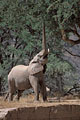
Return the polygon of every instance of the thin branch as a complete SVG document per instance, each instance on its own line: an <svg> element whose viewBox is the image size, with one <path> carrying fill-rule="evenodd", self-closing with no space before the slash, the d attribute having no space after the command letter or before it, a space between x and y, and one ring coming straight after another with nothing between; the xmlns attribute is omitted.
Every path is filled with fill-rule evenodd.
<svg viewBox="0 0 80 120"><path fill-rule="evenodd" d="M71 29L69 30L65 30L65 32L71 32L76 35L76 36L80 38L80 36L76 30Z"/></svg>
<svg viewBox="0 0 80 120"><path fill-rule="evenodd" d="M80 39L79 39L75 41L71 39L69 39L66 35L65 31L62 29L61 31L62 39L67 42L73 45L80 44Z"/></svg>
<svg viewBox="0 0 80 120"><path fill-rule="evenodd" d="M64 50L73 56L80 57L80 55L77 55L72 53L66 49L64 47Z"/></svg>
<svg viewBox="0 0 80 120"><path fill-rule="evenodd" d="M36 31L37 30L34 30L31 26L27 25L27 28L32 35L34 35Z"/></svg>
<svg viewBox="0 0 80 120"><path fill-rule="evenodd" d="M75 30L72 32L75 34L80 38L80 34L78 33L76 25L74 26Z"/></svg>

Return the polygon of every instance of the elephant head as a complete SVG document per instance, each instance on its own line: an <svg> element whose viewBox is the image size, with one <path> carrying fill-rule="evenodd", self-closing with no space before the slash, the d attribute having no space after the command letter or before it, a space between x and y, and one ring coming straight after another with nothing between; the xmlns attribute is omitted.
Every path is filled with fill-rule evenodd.
<svg viewBox="0 0 80 120"><path fill-rule="evenodd" d="M31 74L35 74L41 71L45 71L43 70L47 67L45 67L48 61L49 48L48 50L46 47L46 43L45 30L45 24L44 22L43 29L43 36L42 45L42 49L31 61L29 65L30 67L29 66L30 70L29 68Z"/></svg>

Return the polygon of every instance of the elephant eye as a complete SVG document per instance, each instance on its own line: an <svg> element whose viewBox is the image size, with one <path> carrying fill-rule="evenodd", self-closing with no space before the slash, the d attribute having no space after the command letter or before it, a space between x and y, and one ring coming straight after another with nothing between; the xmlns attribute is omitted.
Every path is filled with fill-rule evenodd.
<svg viewBox="0 0 80 120"><path fill-rule="evenodd" d="M38 55L39 58L43 57L39 55Z"/></svg>
<svg viewBox="0 0 80 120"><path fill-rule="evenodd" d="M44 59L48 57L48 54L47 54L42 58Z"/></svg>

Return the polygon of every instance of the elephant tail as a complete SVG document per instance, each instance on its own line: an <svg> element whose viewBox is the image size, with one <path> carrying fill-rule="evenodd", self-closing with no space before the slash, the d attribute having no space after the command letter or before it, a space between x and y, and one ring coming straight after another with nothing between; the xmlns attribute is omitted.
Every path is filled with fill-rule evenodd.
<svg viewBox="0 0 80 120"><path fill-rule="evenodd" d="M4 98L4 101L6 101L7 97L8 99L9 93L8 91Z"/></svg>

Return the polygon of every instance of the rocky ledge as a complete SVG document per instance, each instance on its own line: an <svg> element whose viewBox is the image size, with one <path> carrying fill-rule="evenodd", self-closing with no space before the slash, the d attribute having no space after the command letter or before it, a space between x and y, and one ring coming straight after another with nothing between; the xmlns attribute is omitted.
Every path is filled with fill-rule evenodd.
<svg viewBox="0 0 80 120"><path fill-rule="evenodd" d="M24 107L12 108L0 109L0 120L80 120L80 103L79 105L75 104L68 104L70 105L66 104L62 105L63 104L56 104L58 105L42 106L28 107Z"/></svg>

